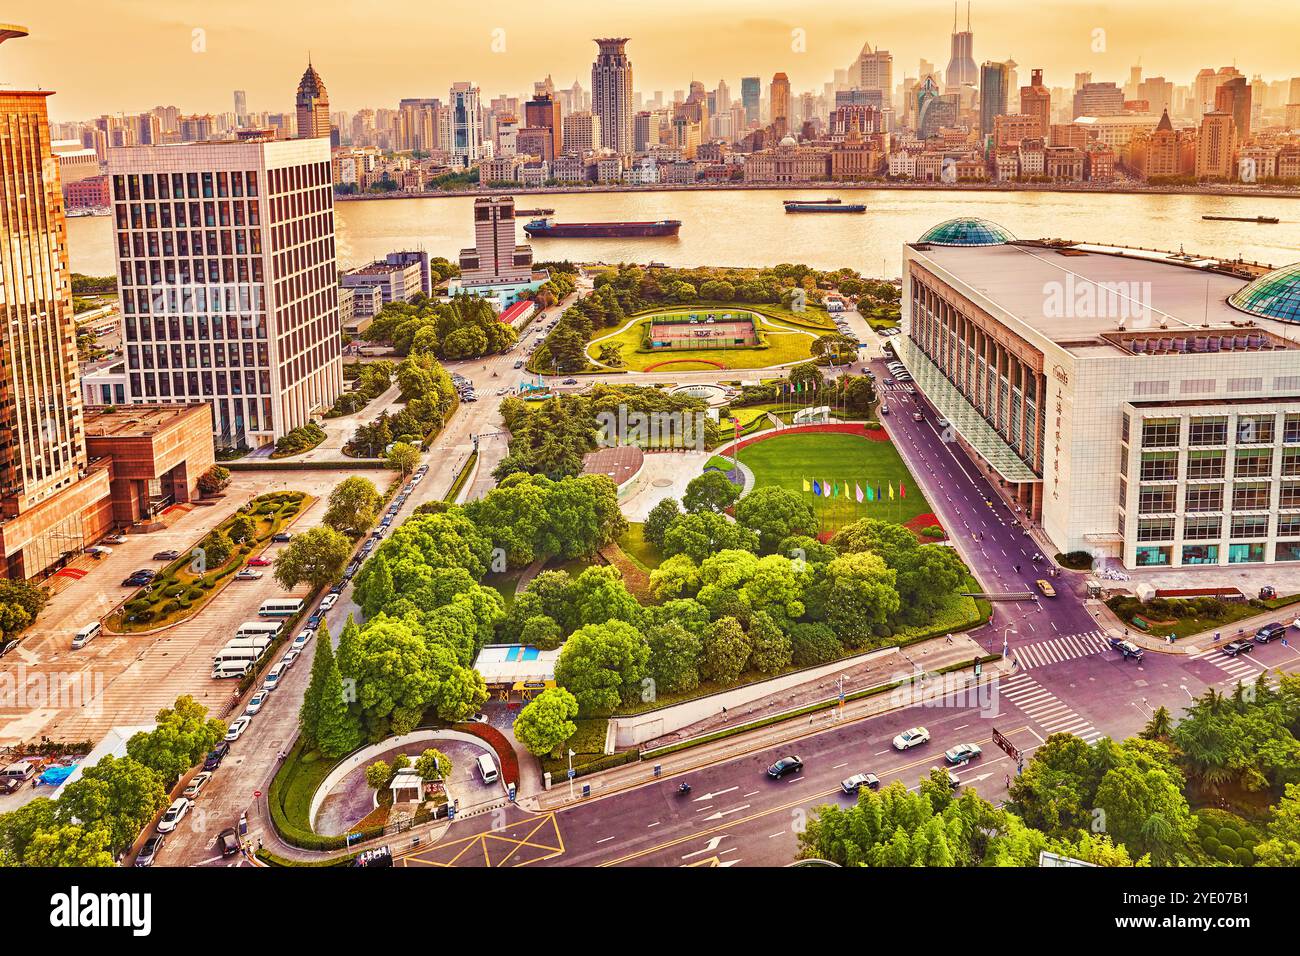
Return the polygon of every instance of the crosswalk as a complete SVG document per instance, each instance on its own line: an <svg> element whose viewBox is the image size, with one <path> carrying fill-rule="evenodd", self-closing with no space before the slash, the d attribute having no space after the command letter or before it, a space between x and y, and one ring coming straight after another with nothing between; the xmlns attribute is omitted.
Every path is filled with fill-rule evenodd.
<svg viewBox="0 0 1300 956"><path fill-rule="evenodd" d="M903 383L895 381L895 382L884 383L883 388L888 391L906 391L908 388L910 383Z"/></svg>
<svg viewBox="0 0 1300 956"><path fill-rule="evenodd" d="M1091 744L1103 735L1088 720L1079 715L1027 674L1022 671L1000 681L998 687L999 696L1008 699L1021 711L1049 733L1070 733Z"/></svg>
<svg viewBox="0 0 1300 956"><path fill-rule="evenodd" d="M1229 656L1216 646L1189 655L1190 660L1206 660L1230 676L1234 682L1254 682L1258 676L1265 668L1255 663L1246 655Z"/></svg>
<svg viewBox="0 0 1300 956"><path fill-rule="evenodd" d="M1095 654L1109 649L1109 644L1103 632L1098 630L1085 633L1066 636L1031 644L1027 644L1016 647L1012 653L1021 668L1026 670Z"/></svg>

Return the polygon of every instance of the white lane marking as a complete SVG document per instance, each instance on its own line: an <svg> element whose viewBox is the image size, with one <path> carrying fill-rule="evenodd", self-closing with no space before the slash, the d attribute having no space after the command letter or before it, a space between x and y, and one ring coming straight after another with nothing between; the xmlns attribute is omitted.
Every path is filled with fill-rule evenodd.
<svg viewBox="0 0 1300 956"><path fill-rule="evenodd" d="M616 838L613 836L611 836L595 841L597 845L607 842Z"/></svg>

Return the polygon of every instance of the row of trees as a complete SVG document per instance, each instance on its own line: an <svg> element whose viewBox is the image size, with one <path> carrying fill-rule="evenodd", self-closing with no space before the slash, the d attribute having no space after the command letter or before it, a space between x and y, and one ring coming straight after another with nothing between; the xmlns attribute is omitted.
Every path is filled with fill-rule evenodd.
<svg viewBox="0 0 1300 956"><path fill-rule="evenodd" d="M413 354L402 361L396 368L396 377L404 407L395 414L384 412L371 422L358 426L344 449L347 454L365 457L377 457L384 454L389 445L395 442L419 446L427 434L440 430L456 400L456 391L449 374L432 355Z"/></svg>
<svg viewBox="0 0 1300 956"><path fill-rule="evenodd" d="M477 296L459 295L444 303L418 296L411 302L393 302L384 306L363 334L367 341L389 343L401 355L426 355L444 359L474 358L503 351L518 340L514 329L499 321L488 300Z"/></svg>

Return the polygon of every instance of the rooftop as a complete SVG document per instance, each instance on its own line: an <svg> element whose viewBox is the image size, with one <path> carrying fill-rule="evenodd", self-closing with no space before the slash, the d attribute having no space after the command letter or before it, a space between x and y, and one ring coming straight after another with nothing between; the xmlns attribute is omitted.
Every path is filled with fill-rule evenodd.
<svg viewBox="0 0 1300 956"><path fill-rule="evenodd" d="M126 405L110 410L87 410L85 414L85 428L87 437L135 437L150 436L194 414L209 414L206 404L185 405L171 404L153 405Z"/></svg>
<svg viewBox="0 0 1300 956"><path fill-rule="evenodd" d="M1005 312L1028 327L1026 331L1076 353L1100 349L1140 354L1300 349L1300 327L1292 323L1244 313L1228 304L1228 299L1244 287L1247 278L1229 273L1216 259L1099 245L1039 241L970 247L913 244L908 257L930 262L966 287L963 291L992 310Z"/></svg>

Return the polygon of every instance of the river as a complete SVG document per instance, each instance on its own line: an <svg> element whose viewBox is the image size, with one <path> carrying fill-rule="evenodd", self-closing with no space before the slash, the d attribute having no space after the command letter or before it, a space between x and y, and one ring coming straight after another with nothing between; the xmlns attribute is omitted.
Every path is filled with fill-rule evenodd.
<svg viewBox="0 0 1300 956"><path fill-rule="evenodd" d="M762 266L795 261L823 269L850 267L870 276L899 276L901 243L917 239L929 226L961 215L993 219L1021 238L1057 238L1165 249L1252 260L1279 266L1300 260L1300 201L1274 198L1230 197L1176 193L1112 193L889 189L839 189L829 186L805 189L522 194L517 201L521 208L554 208L558 221L681 219L683 224L676 238L630 239L534 239L534 259L661 262L676 266ZM337 202L337 257L341 268L356 267L396 249L420 248L455 261L459 250L473 242L472 196ZM68 220L71 269L91 276L115 272L110 217L83 217ZM782 199L816 199L832 195L868 206L866 214L785 214ZM1203 214L1245 216L1276 215L1284 221L1275 225L1201 220Z"/></svg>

